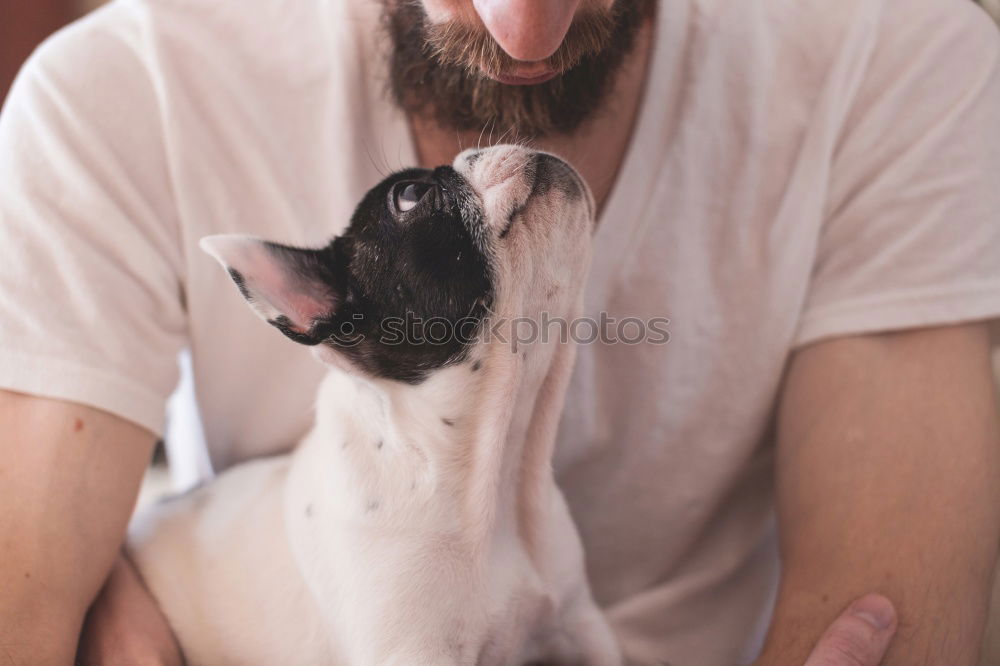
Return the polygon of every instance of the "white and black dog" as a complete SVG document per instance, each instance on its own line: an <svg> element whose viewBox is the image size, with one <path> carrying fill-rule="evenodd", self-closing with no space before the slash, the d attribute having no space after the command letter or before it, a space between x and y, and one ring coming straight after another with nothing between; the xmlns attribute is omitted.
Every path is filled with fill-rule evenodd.
<svg viewBox="0 0 1000 666"><path fill-rule="evenodd" d="M609 666L622 663L614 636L592 598L586 579L580 541L550 467L555 436L575 349L557 333L512 347L517 321L578 317L591 249L595 202L577 172L558 158L514 145L462 152L451 167L406 170L391 176L365 195L345 232L322 249L298 249L241 236L212 236L201 245L222 263L254 310L295 342L314 346L318 358L333 367L319 389L316 426L290 455L241 464L202 488L154 507L132 525L127 550L171 623L188 661L194 664L481 666L535 663Z"/></svg>

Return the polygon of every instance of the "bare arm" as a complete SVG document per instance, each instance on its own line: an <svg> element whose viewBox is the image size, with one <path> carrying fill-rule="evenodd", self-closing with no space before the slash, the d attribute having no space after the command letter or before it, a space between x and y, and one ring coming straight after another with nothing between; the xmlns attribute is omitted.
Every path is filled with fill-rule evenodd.
<svg viewBox="0 0 1000 666"><path fill-rule="evenodd" d="M107 413L80 405L0 391L0 536L0 662L14 664L72 664L79 632L88 606L95 597L114 563L155 438L145 429Z"/></svg>
<svg viewBox="0 0 1000 666"><path fill-rule="evenodd" d="M975 665L979 651L1000 529L1000 439L985 326L971 325L821 342L798 352L792 360L780 407L777 464L778 505L783 575L774 619L760 664L800 666L827 625L856 597L872 591L887 595L898 609L898 632L883 663L889 665Z"/></svg>

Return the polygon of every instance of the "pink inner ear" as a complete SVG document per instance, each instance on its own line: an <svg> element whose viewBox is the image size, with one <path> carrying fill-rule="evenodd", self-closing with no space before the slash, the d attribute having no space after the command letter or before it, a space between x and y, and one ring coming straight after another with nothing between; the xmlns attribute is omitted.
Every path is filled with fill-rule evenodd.
<svg viewBox="0 0 1000 666"><path fill-rule="evenodd" d="M271 261L263 261L244 274L245 282L250 293L261 306L267 306L288 318L296 332L307 334L313 322L331 311L334 305L331 294L324 284L301 277L287 270L287 267L270 257ZM263 255L269 255L266 249L262 249ZM273 319L277 315L270 315L267 319Z"/></svg>
<svg viewBox="0 0 1000 666"><path fill-rule="evenodd" d="M263 241L252 237L227 235L209 237L202 240L201 246L227 268L239 272L251 304L264 319L273 320L283 316L289 320L292 329L299 333L307 334L315 320L330 313L335 307L335 299L328 286L317 280L313 280L296 272L281 258L281 254L271 251Z"/></svg>

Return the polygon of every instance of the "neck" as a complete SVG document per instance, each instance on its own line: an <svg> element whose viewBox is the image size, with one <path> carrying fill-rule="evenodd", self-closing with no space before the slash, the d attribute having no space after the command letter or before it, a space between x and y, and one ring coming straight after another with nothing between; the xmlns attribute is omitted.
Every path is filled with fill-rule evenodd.
<svg viewBox="0 0 1000 666"><path fill-rule="evenodd" d="M355 428L362 427L377 445L361 447L361 458L352 453L346 457L353 462L355 480L360 470L367 483L384 487L406 478L416 479L410 501L399 510L404 513L412 512L417 501L419 515L447 513L448 531L463 535L475 547L487 547L495 535L515 533L532 553L549 508L552 485L551 461L557 427L574 354L572 345L554 343L523 346L515 352L504 342L476 346L474 356L465 362L434 372L426 381L416 386L352 375L354 404L344 404L342 397L320 397L318 432L336 432L337 424L324 419L340 420L349 415ZM326 410L324 402L338 399L346 410ZM319 441L319 445L334 451L347 450L336 443ZM396 453L390 472L381 462L386 459ZM397 505L385 505L385 512Z"/></svg>

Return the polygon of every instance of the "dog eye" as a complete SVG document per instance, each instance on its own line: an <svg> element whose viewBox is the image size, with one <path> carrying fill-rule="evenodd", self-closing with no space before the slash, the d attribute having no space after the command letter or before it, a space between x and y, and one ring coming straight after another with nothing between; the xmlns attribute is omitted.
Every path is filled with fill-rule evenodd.
<svg viewBox="0 0 1000 666"><path fill-rule="evenodd" d="M413 209L431 188L430 184L412 182L410 183L402 183L396 186L394 197L394 203L398 211L403 212L407 212Z"/></svg>

